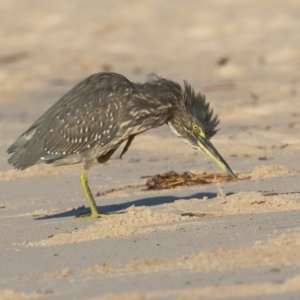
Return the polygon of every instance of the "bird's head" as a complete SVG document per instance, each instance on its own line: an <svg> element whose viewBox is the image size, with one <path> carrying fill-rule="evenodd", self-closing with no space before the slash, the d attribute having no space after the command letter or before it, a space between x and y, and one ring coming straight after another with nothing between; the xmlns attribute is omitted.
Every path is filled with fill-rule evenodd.
<svg viewBox="0 0 300 300"><path fill-rule="evenodd" d="M185 143L194 148L202 151L215 161L220 167L228 173L231 177L235 178L234 174L228 165L210 141L210 138L218 131L216 127L219 123L218 117L213 115L213 110L206 101L205 96L199 93L195 93L193 88L185 81L184 84L184 89L182 93L183 102L180 108L174 114L168 122L169 125L176 135L180 137Z"/></svg>

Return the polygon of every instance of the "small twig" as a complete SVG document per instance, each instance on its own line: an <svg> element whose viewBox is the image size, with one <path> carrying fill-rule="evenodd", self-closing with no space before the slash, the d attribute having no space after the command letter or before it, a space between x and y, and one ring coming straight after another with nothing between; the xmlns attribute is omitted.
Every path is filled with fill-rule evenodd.
<svg viewBox="0 0 300 300"><path fill-rule="evenodd" d="M145 185L145 183L141 183L143 184L136 184L126 185L121 187L115 188L108 190L105 191L101 193L99 192L95 195L97 196L101 196L111 193L119 191L130 188L135 188L144 187Z"/></svg>

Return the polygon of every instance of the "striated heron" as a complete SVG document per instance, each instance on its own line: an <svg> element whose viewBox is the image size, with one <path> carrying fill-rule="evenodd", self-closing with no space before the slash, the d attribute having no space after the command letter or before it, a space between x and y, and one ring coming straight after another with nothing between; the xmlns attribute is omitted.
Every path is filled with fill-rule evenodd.
<svg viewBox="0 0 300 300"><path fill-rule="evenodd" d="M123 142L127 141L123 150L121 156L128 150L135 136L149 129L166 124L186 143L196 149L200 149L210 157L224 170L234 178L236 178L231 169L209 140L217 131L216 127L219 123L217 116L213 116L213 111L205 100L205 96L194 92L193 88L185 81L183 90L179 84L152 74L146 83L133 83L123 76L115 73L99 73L90 76L78 84L62 97L26 130L6 152L13 153L8 162L18 170L23 170L33 165L41 163L53 163L57 165L66 165L80 163L84 164L83 170L80 177L80 181L91 210L91 214L85 217L95 218L107 215L99 212L88 184L88 172L96 158L99 163L105 163Z"/></svg>

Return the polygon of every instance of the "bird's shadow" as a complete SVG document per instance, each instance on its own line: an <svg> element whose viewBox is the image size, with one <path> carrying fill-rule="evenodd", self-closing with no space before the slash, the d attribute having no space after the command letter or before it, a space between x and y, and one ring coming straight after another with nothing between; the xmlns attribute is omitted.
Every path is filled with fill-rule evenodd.
<svg viewBox="0 0 300 300"><path fill-rule="evenodd" d="M117 213L124 210L133 205L136 206L152 206L175 202L176 200L183 199L190 199L194 198L199 199L199 201L205 197L209 199L216 197L218 195L215 193L197 193L191 195L179 197L168 195L170 196L161 196L149 197L136 200L130 201L120 204L114 204L110 205L98 206L98 210L104 213ZM86 214L90 213L90 209L84 206L77 209L74 209L60 213L51 215L47 215L42 217L35 218L35 220L42 220L56 218L60 218L74 216L74 217L82 214Z"/></svg>

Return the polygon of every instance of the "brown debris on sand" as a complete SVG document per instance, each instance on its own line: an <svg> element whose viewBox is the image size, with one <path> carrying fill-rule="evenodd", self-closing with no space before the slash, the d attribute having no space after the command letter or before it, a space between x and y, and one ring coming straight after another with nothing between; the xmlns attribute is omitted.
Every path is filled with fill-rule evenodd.
<svg viewBox="0 0 300 300"><path fill-rule="evenodd" d="M288 175L293 175L294 173L283 166L279 165L270 165L268 166L262 165L255 167L252 172L243 173L236 173L237 179L231 178L228 174L219 172L213 172L207 173L197 174L190 172L186 172L178 173L174 171L170 171L162 174L158 174L153 176L142 176L141 179L149 179L144 183L140 183L127 185L116 188L111 189L103 192L102 193L98 192L95 196L101 196L126 189L132 188L147 187L142 191L157 190L168 189L178 187L198 185L208 184L213 183L219 183L239 180L258 179L264 178L281 176Z"/></svg>
<svg viewBox="0 0 300 300"><path fill-rule="evenodd" d="M165 173L152 176L144 176L141 178L149 178L146 183L147 190L152 190L167 189L175 187L184 186L188 186L204 184L225 182L233 180L230 176L224 173L213 172L211 173L196 174L189 172L177 173L172 171Z"/></svg>
<svg viewBox="0 0 300 300"><path fill-rule="evenodd" d="M224 173L215 172L199 174L195 174L190 172L177 173L173 171L168 172L163 174L159 174L152 176L142 176L141 179L149 178L145 183L128 185L108 190L101 193L99 191L95 196L101 196L129 188L133 188L146 187L143 191L154 190L168 189L177 187L199 185L213 183L218 183L230 181L235 180L228 175ZM242 180L250 178L251 177L246 177Z"/></svg>

